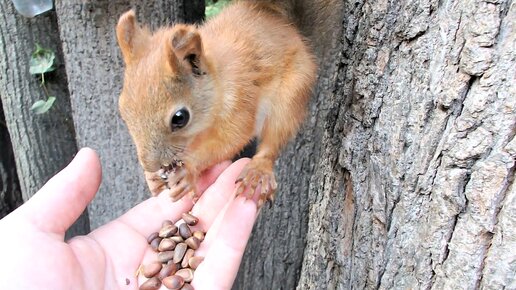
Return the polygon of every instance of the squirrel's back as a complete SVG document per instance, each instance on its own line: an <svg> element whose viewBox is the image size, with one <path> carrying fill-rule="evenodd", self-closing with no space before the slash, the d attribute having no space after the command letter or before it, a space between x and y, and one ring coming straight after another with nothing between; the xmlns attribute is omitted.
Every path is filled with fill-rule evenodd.
<svg viewBox="0 0 516 290"><path fill-rule="evenodd" d="M306 77L306 83L313 83L316 69L315 61L309 48L296 28L277 5L263 2L238 1L226 8L218 15L199 28L199 32L203 41L203 49L206 56L212 63L218 81L227 97L228 91L236 93L240 99L250 97L248 102L258 102L257 94L261 97L267 97L277 91L277 87L283 85L284 76L296 73L302 77Z"/></svg>

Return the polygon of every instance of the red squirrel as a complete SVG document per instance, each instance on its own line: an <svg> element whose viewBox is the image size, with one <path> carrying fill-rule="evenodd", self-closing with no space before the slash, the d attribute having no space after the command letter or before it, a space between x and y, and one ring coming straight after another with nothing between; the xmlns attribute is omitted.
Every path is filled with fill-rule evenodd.
<svg viewBox="0 0 516 290"><path fill-rule="evenodd" d="M116 30L117 38L125 64L124 84L119 101L120 112L136 145L138 156L153 196L169 187L171 196L174 201L191 192L195 198L197 179L202 171L224 160L230 159L242 150L254 137L258 137L259 144L255 155L237 179L237 195L246 192L251 197L259 187L259 205L273 198L277 185L273 171L274 163L281 149L296 133L302 123L315 79L317 69L314 56L298 31L273 4L237 2L227 7L217 16L200 26L179 24L152 32L137 23L134 11L128 11L120 17Z"/></svg>

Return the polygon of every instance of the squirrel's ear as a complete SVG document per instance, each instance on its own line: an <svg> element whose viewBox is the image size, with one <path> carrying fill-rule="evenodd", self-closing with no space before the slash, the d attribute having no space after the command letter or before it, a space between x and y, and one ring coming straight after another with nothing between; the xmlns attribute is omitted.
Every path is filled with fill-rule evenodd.
<svg viewBox="0 0 516 290"><path fill-rule="evenodd" d="M135 13L133 10L129 10L122 15L119 20L116 29L116 33L119 46L120 46L123 57L126 64L129 63L136 57L135 48L141 40L143 32L136 20Z"/></svg>
<svg viewBox="0 0 516 290"><path fill-rule="evenodd" d="M172 68L177 68L178 63L189 71L196 75L204 74L202 67L202 49L203 51L201 37L196 28L191 25L176 25L173 30L171 41L171 54L169 58L169 61Z"/></svg>

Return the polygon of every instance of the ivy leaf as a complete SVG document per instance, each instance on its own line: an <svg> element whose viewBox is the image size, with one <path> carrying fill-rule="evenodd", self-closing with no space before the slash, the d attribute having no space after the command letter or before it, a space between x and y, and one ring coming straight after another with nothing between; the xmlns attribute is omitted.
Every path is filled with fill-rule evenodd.
<svg viewBox="0 0 516 290"><path fill-rule="evenodd" d="M43 100L39 100L34 103L31 107L30 109L36 114L42 114L47 112L53 105L56 99L55 97L51 96L45 101Z"/></svg>
<svg viewBox="0 0 516 290"><path fill-rule="evenodd" d="M29 64L30 65L29 72L32 74L43 74L47 72L55 71L54 63L55 57L55 53L50 49L43 48L36 43L36 50L32 53Z"/></svg>

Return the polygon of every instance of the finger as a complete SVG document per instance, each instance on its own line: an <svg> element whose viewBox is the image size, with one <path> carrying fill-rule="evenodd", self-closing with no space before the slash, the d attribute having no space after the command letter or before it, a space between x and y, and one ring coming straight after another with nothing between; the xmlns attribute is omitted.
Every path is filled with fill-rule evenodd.
<svg viewBox="0 0 516 290"><path fill-rule="evenodd" d="M44 232L55 233L64 236L65 232L81 214L97 192L101 179L101 166L99 158L95 151L89 148L82 148L76 155L70 164L46 183L31 199L19 208L20 214L30 222Z"/></svg>
<svg viewBox="0 0 516 290"><path fill-rule="evenodd" d="M203 204L199 204L199 207L195 206L193 209L195 216L199 211L200 219L198 225L192 228L195 230L200 229L204 232L207 232L200 248L196 252L196 256L205 256L206 252L217 235L219 227L222 222L225 213L235 197L236 188L238 187L238 184L234 184L241 174L242 171L250 160L246 158L242 160L242 164L238 169L236 173L231 175L230 179L231 183L227 185L226 189L222 192L212 195L206 194L211 197L205 200ZM211 212L211 205L217 204L215 210ZM252 200L257 204L257 198Z"/></svg>
<svg viewBox="0 0 516 290"><path fill-rule="evenodd" d="M235 162L226 170L220 175L216 182L205 191L202 196L193 208L191 213L195 216L199 217L199 222L193 229L200 229L205 232L210 228L217 216L223 209L226 204L233 199L236 179L245 166L250 160L247 158L243 158Z"/></svg>
<svg viewBox="0 0 516 290"><path fill-rule="evenodd" d="M152 197L136 206L118 219L117 220L127 225L145 237L149 235L153 232L158 231L164 219L168 219L174 222L181 218L182 213L189 211L192 207L193 203L191 199L186 197L176 202L172 202L167 190L156 197ZM213 167L204 173L200 179L198 186L203 189L215 181L220 174L229 166L229 162L223 162Z"/></svg>
<svg viewBox="0 0 516 290"><path fill-rule="evenodd" d="M255 203L242 197L239 197L232 201L224 215L216 237L209 249L204 260L195 272L195 277L192 285L197 289L231 289L233 283L237 273L248 240L257 216L257 208Z"/></svg>
<svg viewBox="0 0 516 290"><path fill-rule="evenodd" d="M221 163L220 163L214 167L213 167L208 170L203 172L198 182L198 189L201 194L218 179L219 175L231 165L231 161L225 161Z"/></svg>

